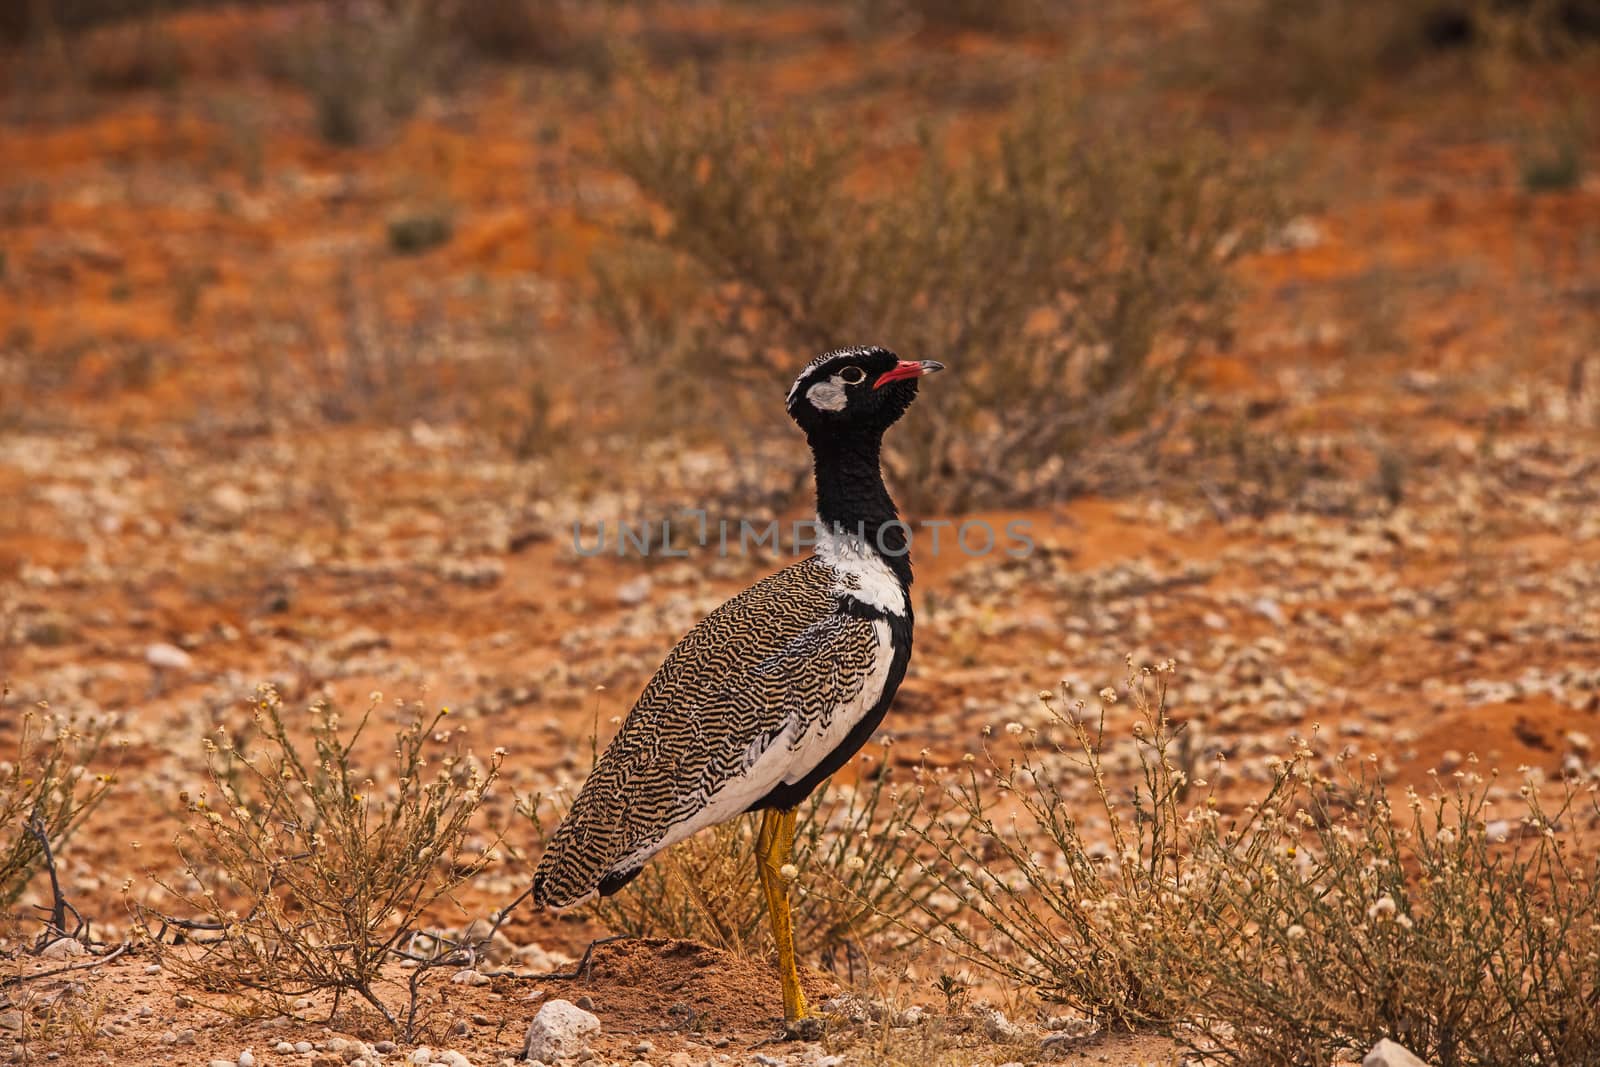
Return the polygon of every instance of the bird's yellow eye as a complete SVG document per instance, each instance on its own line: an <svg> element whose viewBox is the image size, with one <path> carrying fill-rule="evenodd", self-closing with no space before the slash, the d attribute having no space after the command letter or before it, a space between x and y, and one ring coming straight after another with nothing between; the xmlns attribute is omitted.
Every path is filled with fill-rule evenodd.
<svg viewBox="0 0 1600 1067"><path fill-rule="evenodd" d="M849 385L858 384L865 380L866 374L864 370L857 366L852 365L844 368L839 374L839 378L845 383Z"/></svg>

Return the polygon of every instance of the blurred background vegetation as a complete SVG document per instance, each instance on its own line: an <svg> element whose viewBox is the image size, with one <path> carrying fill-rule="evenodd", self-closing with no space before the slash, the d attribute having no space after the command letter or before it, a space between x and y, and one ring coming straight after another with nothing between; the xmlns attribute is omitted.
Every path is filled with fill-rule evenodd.
<svg viewBox="0 0 1600 1067"><path fill-rule="evenodd" d="M32 0L0 11L9 174L0 187L0 226L12 232L0 277L8 325L0 344L0 419L38 422L103 403L126 425L148 416L261 428L323 424L459 423L492 447L593 474L616 449L673 436L716 441L752 465L734 495L792 493L802 474L776 401L794 366L826 345L872 342L952 363L962 386L929 392L938 416L908 426L889 462L908 504L950 509L1035 503L1142 477L1177 424L1196 441L1194 393L1215 358L1237 352L1239 301L1272 296L1242 264L1326 244L1317 216L1332 197L1374 203L1390 180L1427 183L1427 162L1396 180L1398 130L1414 152L1482 149L1519 196L1566 195L1583 188L1595 141L1590 111L1600 19L1595 0L1242 0L1100 4L1019 0L617 1L519 0L345 0L330 3ZM1367 256L1318 296L1338 304L1341 344L1391 353L1411 343L1395 302L1452 282L1419 231L1416 252ZM1592 234L1578 262L1595 266Z"/></svg>

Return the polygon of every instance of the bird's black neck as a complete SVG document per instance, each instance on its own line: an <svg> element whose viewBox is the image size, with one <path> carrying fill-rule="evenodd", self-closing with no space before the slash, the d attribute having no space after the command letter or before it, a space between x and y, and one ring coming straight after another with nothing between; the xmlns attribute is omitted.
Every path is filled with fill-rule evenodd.
<svg viewBox="0 0 1600 1067"><path fill-rule="evenodd" d="M814 438L810 441L814 457L818 519L827 530L861 537L872 550L878 553L906 588L912 580L907 527L899 520L898 512L884 482L880 467L881 435L854 435L821 440Z"/></svg>

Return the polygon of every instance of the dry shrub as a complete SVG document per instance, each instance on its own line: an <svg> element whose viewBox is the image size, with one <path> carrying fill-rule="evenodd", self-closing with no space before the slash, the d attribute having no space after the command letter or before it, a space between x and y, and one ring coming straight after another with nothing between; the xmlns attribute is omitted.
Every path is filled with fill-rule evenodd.
<svg viewBox="0 0 1600 1067"><path fill-rule="evenodd" d="M10 1062L25 1063L44 1061L88 1062L91 1054L105 1044L112 1032L105 1026L114 1010L113 993L79 982L67 982L43 989L27 980L31 970L21 964L24 957L0 955L0 987L7 990L0 998L15 1025L7 1028Z"/></svg>
<svg viewBox="0 0 1600 1067"><path fill-rule="evenodd" d="M344 738L337 713L323 704L310 708L311 754L301 755L275 692L264 687L254 708L255 755L224 733L206 744L214 796L184 797L194 820L176 841L189 881L180 887L153 876L194 918L142 914L142 929L171 972L200 989L243 996L247 1007L285 1014L296 996L323 991L355 994L373 1006L403 1038L414 1034L422 969L415 971L404 1013L398 1016L376 993L383 967L398 957L424 917L487 864L491 853L468 854L462 844L470 823L499 772L499 752L485 764L459 749L459 741L445 725L448 708L429 714L418 705L404 709L409 721L397 731L384 766L362 770L355 749L378 707L376 697ZM166 947L160 935L163 927L197 931L198 949Z"/></svg>
<svg viewBox="0 0 1600 1067"><path fill-rule="evenodd" d="M903 933L903 918L914 909L939 911L929 898L938 886L920 873L911 848L942 813L925 791L923 771L917 769L909 786L894 785L889 769L864 767L860 785L826 785L802 805L797 822L795 864L800 872L790 890L794 902L797 948L830 959L870 938ZM758 816L730 821L675 846L649 864L628 888L593 905L597 917L611 930L636 936L688 938L739 952L765 951L771 945L766 907L757 876L754 852Z"/></svg>
<svg viewBox="0 0 1600 1067"><path fill-rule="evenodd" d="M318 133L331 145L350 146L365 143L390 124L409 117L438 87L448 67L451 51L450 35L445 32L440 5L425 0L355 0L330 6L326 11L307 13L294 30L268 43L264 58L268 68L299 85L312 100Z"/></svg>
<svg viewBox="0 0 1600 1067"><path fill-rule="evenodd" d="M1065 696L1040 694L1048 715L1042 728L1008 724L1008 733L1028 736L1018 757L1005 761L991 751L967 764L949 790L969 828L956 821L937 824L925 839L937 858L923 864L923 871L967 906L952 919L935 919L936 938L957 955L1041 996L1115 1024L1170 1023L1181 1017L1190 981L1184 973L1152 973L1146 963L1155 941L1187 926L1196 906L1183 891L1192 868L1181 849L1188 775L1182 767L1191 757L1163 716L1164 685L1159 681L1136 690L1143 718L1138 729L1140 782L1122 791L1111 781L1104 711L1090 719L1081 701L1065 707ZM1090 805L1067 795L1064 785L1083 776L1094 785ZM1086 829L1091 819L1104 822L1107 837L1100 841Z"/></svg>
<svg viewBox="0 0 1600 1067"><path fill-rule="evenodd" d="M1202 42L1184 38L1178 63L1190 74L1252 99L1268 88L1303 101L1343 102L1353 98L1376 79L1402 74L1437 55L1454 52L1498 62L1505 59L1541 59L1568 54L1600 37L1600 4L1592 0L1353 0L1335 3L1319 0L1229 0L1212 6Z"/></svg>
<svg viewBox="0 0 1600 1067"><path fill-rule="evenodd" d="M99 761L105 749L109 722L98 722L82 733L72 721L52 714L44 705L24 712L20 720L14 758L0 762L0 908L9 908L17 902L37 873L57 854L104 799L115 780L110 773L94 774L87 768Z"/></svg>
<svg viewBox="0 0 1600 1067"><path fill-rule="evenodd" d="M1261 796L1228 818L1197 769L1196 749L1166 716L1163 668L1129 679L1137 710L1131 743L1139 780L1130 788L1114 785L1111 769L1129 750L1113 758L1104 718L1086 719L1083 706L1046 693L1046 719L1011 760L990 754L988 773L972 768L953 794L978 833L942 830L928 839L940 858L925 867L969 907L969 916L936 922L942 939L959 955L1039 994L1115 1022L1173 1024L1201 1062L1322 1066L1362 1053L1385 1036L1441 1066L1578 1063L1600 1045L1600 858L1573 830L1580 816L1596 829L1593 789L1568 785L1558 809L1547 812L1533 783L1522 788L1522 817L1504 822L1486 817L1487 783L1470 771L1427 798L1406 792L1406 813L1397 816L1372 761L1347 754L1324 760L1300 739L1285 758L1269 757L1273 777ZM1109 835L1096 842L1059 784L1069 772L1088 777ZM1018 813L1008 826L995 820L1002 798Z"/></svg>
<svg viewBox="0 0 1600 1067"><path fill-rule="evenodd" d="M1196 981L1191 1019L1210 1062L1322 1067L1392 1037L1439 1067L1581 1063L1600 1046L1600 864L1592 847L1570 835L1578 795L1568 789L1558 810L1546 812L1533 785L1523 788L1524 812L1503 824L1485 817L1485 789L1475 773L1424 798L1408 789L1403 812L1395 813L1377 773L1353 760L1334 781L1313 774L1304 747L1284 765L1281 781L1290 785L1262 805L1252 828L1238 840L1210 834L1199 839L1193 861L1207 878L1204 907L1183 936L1162 942L1153 956L1158 963L1175 963Z"/></svg>
<svg viewBox="0 0 1600 1067"><path fill-rule="evenodd" d="M765 124L736 104L717 105L680 87L647 105L609 135L611 159L671 219L669 226L637 235L671 252L660 270L647 276L626 247L618 267L602 261L602 309L641 357L664 361L689 380L731 377L759 386L745 397L748 425L779 426L772 399L787 385L798 359L839 344L882 343L906 355L946 360L960 381L925 391L928 411L898 432L889 464L913 507L937 501L943 509L1025 501L1072 487L1074 454L1101 438L1142 427L1172 391L1190 354L1226 329L1229 262L1255 245L1279 212L1264 171L1237 149L1188 121L1161 121L1063 91L1042 93L1021 107L995 145L948 163L944 146L926 136L909 174L881 174L875 156L818 121ZM649 290L657 285L698 296L659 299ZM873 194L856 190L870 180L886 190Z"/></svg>
<svg viewBox="0 0 1600 1067"><path fill-rule="evenodd" d="M1052 10L1049 0L850 0L851 13L860 24L870 28L911 24L917 28L977 31L995 33L1018 33L1041 28L1047 24Z"/></svg>
<svg viewBox="0 0 1600 1067"><path fill-rule="evenodd" d="M474 54L498 61L555 62L571 57L582 41L574 22L576 5L569 0L463 0L447 8L448 29Z"/></svg>

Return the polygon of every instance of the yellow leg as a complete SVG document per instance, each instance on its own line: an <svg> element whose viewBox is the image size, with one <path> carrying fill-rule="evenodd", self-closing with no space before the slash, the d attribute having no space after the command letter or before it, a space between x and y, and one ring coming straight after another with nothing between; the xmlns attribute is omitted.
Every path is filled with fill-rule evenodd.
<svg viewBox="0 0 1600 1067"><path fill-rule="evenodd" d="M792 809L781 812L770 810L764 811L756 845L758 871L766 897L774 940L777 947L782 984L785 1020L792 1023L807 1017L807 1007L800 985L796 964L787 883L780 872L791 856L795 832L796 812Z"/></svg>

